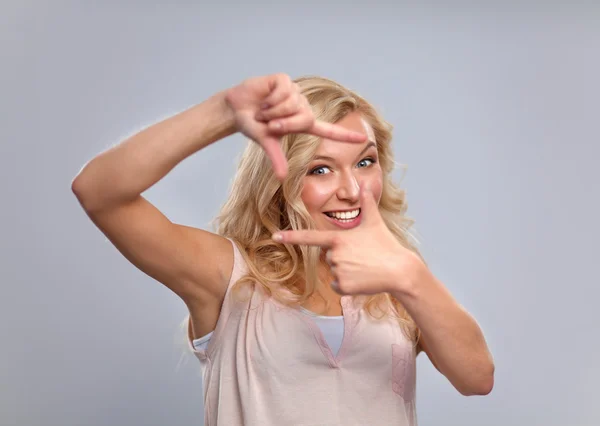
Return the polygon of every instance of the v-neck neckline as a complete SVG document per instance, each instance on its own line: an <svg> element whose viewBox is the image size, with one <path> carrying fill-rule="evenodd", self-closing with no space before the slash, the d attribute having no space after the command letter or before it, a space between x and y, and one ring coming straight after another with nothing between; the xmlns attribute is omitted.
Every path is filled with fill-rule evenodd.
<svg viewBox="0 0 600 426"><path fill-rule="evenodd" d="M320 315L310 310L305 308L301 306L299 307L300 311L313 318L328 320L336 320L343 319L343 313L340 315L331 316L327 315Z"/></svg>
<svg viewBox="0 0 600 426"><path fill-rule="evenodd" d="M342 296L341 300L342 314L344 326L342 341L339 349L335 355L327 342L322 331L315 321L315 318L300 311L300 309L292 308L282 305L286 309L294 313L306 323L309 327L314 336L316 341L329 364L333 368L340 368L341 362L351 346L352 340L352 332L356 323L357 310L353 306L352 296Z"/></svg>

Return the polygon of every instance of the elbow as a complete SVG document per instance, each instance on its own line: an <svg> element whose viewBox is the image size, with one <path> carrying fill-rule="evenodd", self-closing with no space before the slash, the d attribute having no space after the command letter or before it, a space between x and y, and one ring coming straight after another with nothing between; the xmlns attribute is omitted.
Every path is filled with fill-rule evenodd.
<svg viewBox="0 0 600 426"><path fill-rule="evenodd" d="M490 394L493 389L494 385L494 372L495 368L492 363L488 368L486 373L480 374L478 378L474 380L469 383L462 386L457 386L457 390L464 396L484 396Z"/></svg>
<svg viewBox="0 0 600 426"><path fill-rule="evenodd" d="M71 185L71 189L74 195L79 199L82 197L85 192L86 180L86 173L85 173L89 163L85 164L73 179L72 178Z"/></svg>
<svg viewBox="0 0 600 426"><path fill-rule="evenodd" d="M87 213L91 213L99 208L97 197L92 196L92 192L93 193L85 182L86 179L83 179L80 174L72 180L71 185L71 190L77 199L80 205Z"/></svg>
<svg viewBox="0 0 600 426"><path fill-rule="evenodd" d="M94 181L94 173L90 166L93 164L94 160L90 160L83 166L71 181L71 191L82 205L87 204L90 198L92 193L97 192L93 186L97 186Z"/></svg>
<svg viewBox="0 0 600 426"><path fill-rule="evenodd" d="M454 384L454 386L463 396L485 395L489 395L494 387L494 375L496 368L491 357L484 362L477 368L472 369L469 378L466 377L458 383Z"/></svg>
<svg viewBox="0 0 600 426"><path fill-rule="evenodd" d="M494 378L493 374L492 374L482 389L484 390L478 395L486 395L490 394L493 389L494 385Z"/></svg>
<svg viewBox="0 0 600 426"><path fill-rule="evenodd" d="M493 376L489 377L489 378L474 386L469 387L468 389L464 389L459 392L465 396L484 396L490 394L493 388L494 384L494 380Z"/></svg>
<svg viewBox="0 0 600 426"><path fill-rule="evenodd" d="M79 175L72 180L71 185L71 190L83 208L85 209L88 203L85 189L81 179Z"/></svg>
<svg viewBox="0 0 600 426"><path fill-rule="evenodd" d="M82 188L81 181L78 174L71 182L71 190L76 197L79 198L81 193L82 193Z"/></svg>

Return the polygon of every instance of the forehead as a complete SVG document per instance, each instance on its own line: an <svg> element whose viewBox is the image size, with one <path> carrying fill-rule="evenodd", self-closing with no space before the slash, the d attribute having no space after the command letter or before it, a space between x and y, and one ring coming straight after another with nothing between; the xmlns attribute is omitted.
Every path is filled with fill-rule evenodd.
<svg viewBox="0 0 600 426"><path fill-rule="evenodd" d="M357 143L342 142L334 140L323 138L317 149L315 156L333 156L330 154L337 154L341 152L348 153L357 153L363 150L371 142L375 142L375 136L372 126L357 112L351 112L335 124L349 130L356 131L367 135L367 139L365 142Z"/></svg>

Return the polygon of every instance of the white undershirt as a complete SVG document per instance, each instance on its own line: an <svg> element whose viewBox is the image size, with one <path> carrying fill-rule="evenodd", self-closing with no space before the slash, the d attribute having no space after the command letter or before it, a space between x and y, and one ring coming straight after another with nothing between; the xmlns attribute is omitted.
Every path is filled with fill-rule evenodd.
<svg viewBox="0 0 600 426"><path fill-rule="evenodd" d="M324 316L318 315L304 308L300 307L301 312L311 317L320 329L329 347L334 355L336 356L341 346L344 332L344 325L343 316ZM200 338L193 340L194 348L199 349L206 350L213 332L210 333Z"/></svg>

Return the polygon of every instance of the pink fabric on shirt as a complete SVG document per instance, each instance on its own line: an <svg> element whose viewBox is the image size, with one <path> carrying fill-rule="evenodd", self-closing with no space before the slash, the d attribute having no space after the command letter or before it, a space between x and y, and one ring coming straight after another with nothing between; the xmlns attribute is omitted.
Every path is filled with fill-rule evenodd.
<svg viewBox="0 0 600 426"><path fill-rule="evenodd" d="M246 264L234 243L234 267L218 322L206 350L194 349L188 330L188 341L190 349L200 361L203 373L205 408L204 418L206 426L258 425L262 426L313 425L376 425L417 426L415 393L416 379L415 350L412 343L403 334L397 321L392 318L384 320L373 320L361 307L360 298L341 297L345 331L342 344L337 356L333 355L319 328L310 317L293 308L285 307L267 296L259 287L241 301L232 298L230 292L232 286L246 271Z"/></svg>

